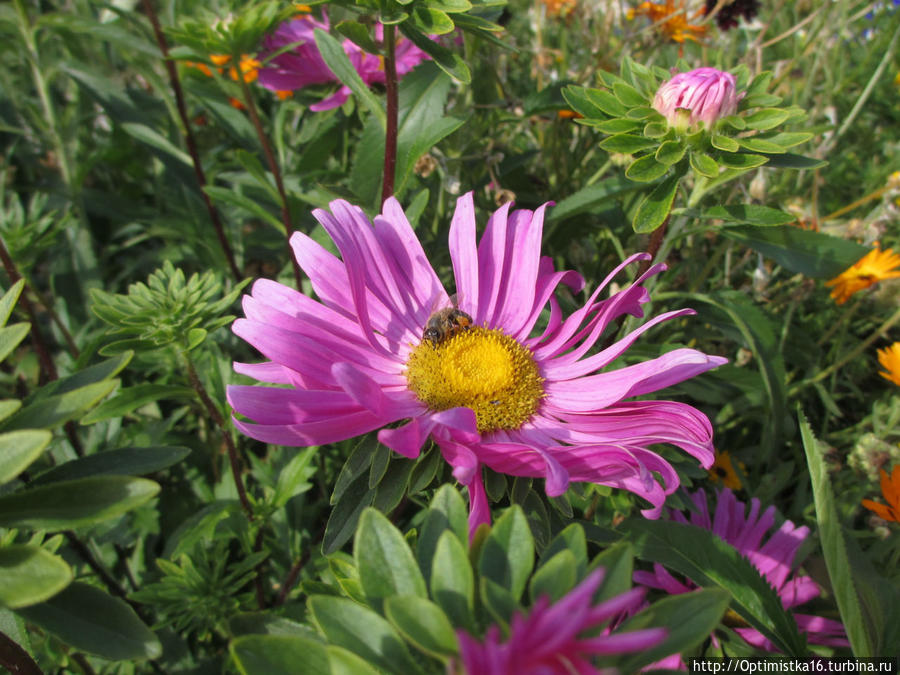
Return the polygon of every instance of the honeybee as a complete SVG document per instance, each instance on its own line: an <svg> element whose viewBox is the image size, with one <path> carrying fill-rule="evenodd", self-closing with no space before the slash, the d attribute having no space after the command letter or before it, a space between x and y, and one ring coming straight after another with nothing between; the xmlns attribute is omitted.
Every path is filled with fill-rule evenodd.
<svg viewBox="0 0 900 675"><path fill-rule="evenodd" d="M456 308L455 296L451 298L452 306L436 311L428 318L421 339L430 341L433 347L463 330L468 330L473 324L472 317Z"/></svg>

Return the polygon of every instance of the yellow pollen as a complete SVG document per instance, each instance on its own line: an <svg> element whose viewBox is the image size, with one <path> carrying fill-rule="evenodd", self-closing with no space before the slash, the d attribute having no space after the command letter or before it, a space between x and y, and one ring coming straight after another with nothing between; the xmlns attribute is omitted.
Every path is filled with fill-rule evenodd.
<svg viewBox="0 0 900 675"><path fill-rule="evenodd" d="M425 339L413 350L407 363L406 375L409 387L423 403L433 410L439 411L457 407L468 407L475 412L479 433L517 429L535 413L543 395L543 382L530 351L515 340L500 331L479 327L460 331L435 343Z"/></svg>

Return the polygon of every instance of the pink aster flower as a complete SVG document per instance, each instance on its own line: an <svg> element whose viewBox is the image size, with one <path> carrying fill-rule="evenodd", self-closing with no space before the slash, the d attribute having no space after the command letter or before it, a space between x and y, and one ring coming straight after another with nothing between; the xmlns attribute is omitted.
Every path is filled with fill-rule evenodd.
<svg viewBox="0 0 900 675"><path fill-rule="evenodd" d="M703 121L708 129L716 120L734 113L743 94L737 95L735 77L729 73L708 67L677 74L659 87L653 102L653 108L665 116L671 126L684 124L682 117L688 114L687 125L692 125L699 121ZM679 113L680 109L689 113Z"/></svg>
<svg viewBox="0 0 900 675"><path fill-rule="evenodd" d="M603 625L622 615L636 613L640 608L646 589L636 588L592 607L593 595L602 582L605 570L597 569L565 596L553 605L546 596L539 598L527 616L517 613L512 620L507 641L501 642L499 626L493 625L488 629L484 642L479 642L464 631L458 631L462 666L468 675L569 675L573 673L588 675L602 672L592 663L592 656L605 656L630 653L651 648L665 639L667 631L663 628L652 628L623 633L610 632L608 628L599 633ZM589 636L578 637L587 631Z"/></svg>
<svg viewBox="0 0 900 675"><path fill-rule="evenodd" d="M819 596L820 590L811 577L794 574L794 559L799 548L810 533L806 526L797 527L790 521L786 521L764 542L764 538L775 524L775 509L771 506L760 515L761 504L758 499L751 499L750 510L727 489L719 490L714 516L710 516L706 492L701 489L689 496L698 508L687 517L679 511L670 511L670 518L678 522L691 524L711 531L745 556L776 591L785 609L790 610ZM838 646L849 646L841 622L820 617L793 612L794 617L800 630L806 633L809 643ZM653 572L638 571L634 573L634 582L675 594L688 592L697 587L690 582L683 583L670 574L663 566L655 563ZM751 645L773 652L776 647L753 628L735 628L736 632Z"/></svg>
<svg viewBox="0 0 900 675"><path fill-rule="evenodd" d="M554 293L560 282L580 291L585 281L573 271L556 271L540 249L545 208L511 211L508 203L493 213L478 245L472 193L459 198L448 237L459 307L456 311L396 199L389 198L373 225L360 209L340 199L312 213L336 243L340 259L303 233L294 233L290 241L299 264L309 278L318 301L267 279L258 280L242 304L247 318L236 320L232 330L270 360L258 365L235 363L237 372L284 387L231 386L227 397L235 412L253 421L236 420L238 430L261 441L288 446L324 445L376 430L381 443L407 457L416 459L429 436L438 445L458 481L469 488L471 531L490 516L482 479L482 465L509 475L545 478L547 495L560 496L574 480L628 489L651 503L646 515L657 518L666 497L680 485L673 466L649 448L659 442L679 446L707 469L714 461L711 426L705 415L685 403L653 400L626 401L693 377L727 361L692 349L676 349L651 360L617 368L609 367L642 334L663 321L695 313L688 308L661 314L603 350L589 353L605 329L623 314L643 317L642 304L650 299L642 283L666 267L654 264L631 285L601 301L598 296L627 264L649 258L641 252L625 260L598 285L582 307L564 319Z"/></svg>
<svg viewBox="0 0 900 675"><path fill-rule="evenodd" d="M262 86L275 91L292 91L312 85L339 81L322 58L315 41L314 30L318 28L328 31L330 25L326 15L321 22L309 15L304 15L285 22L266 38L259 59L264 60L267 56L291 44L300 43L288 51L273 58L258 73L258 81ZM382 58L364 51L349 39L344 39L342 43L346 54L363 81L368 85L385 82L385 72ZM397 74L402 77L422 61L431 58L407 39L400 39L395 50ZM309 108L314 111L324 111L342 105L352 93L348 86L342 85L335 94ZM383 26L379 23L376 28L376 40L383 40Z"/></svg>

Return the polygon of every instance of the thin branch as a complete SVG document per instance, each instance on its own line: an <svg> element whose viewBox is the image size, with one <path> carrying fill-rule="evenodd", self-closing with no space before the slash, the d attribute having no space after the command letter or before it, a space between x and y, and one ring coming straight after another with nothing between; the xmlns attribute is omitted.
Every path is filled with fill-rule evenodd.
<svg viewBox="0 0 900 675"><path fill-rule="evenodd" d="M175 64L169 57L168 46L153 5L152 0L142 0L145 12L152 26L157 43L164 58L164 62L175 98L177 110L183 127L186 146L191 157L196 178L200 188L200 192L222 249L234 278L239 281L244 277L236 263L233 252L227 238L218 211L203 188L208 184L191 127L183 93Z"/></svg>

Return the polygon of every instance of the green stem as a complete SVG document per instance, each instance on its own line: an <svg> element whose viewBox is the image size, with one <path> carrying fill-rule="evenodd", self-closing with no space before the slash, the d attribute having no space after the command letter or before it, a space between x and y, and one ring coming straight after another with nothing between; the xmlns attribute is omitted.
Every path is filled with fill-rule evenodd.
<svg viewBox="0 0 900 675"><path fill-rule="evenodd" d="M382 204L389 197L393 195L396 169L397 139L398 131L398 87L396 67L395 42L395 25L384 25L384 44L385 54L384 58L386 97L386 124L382 198Z"/></svg>

